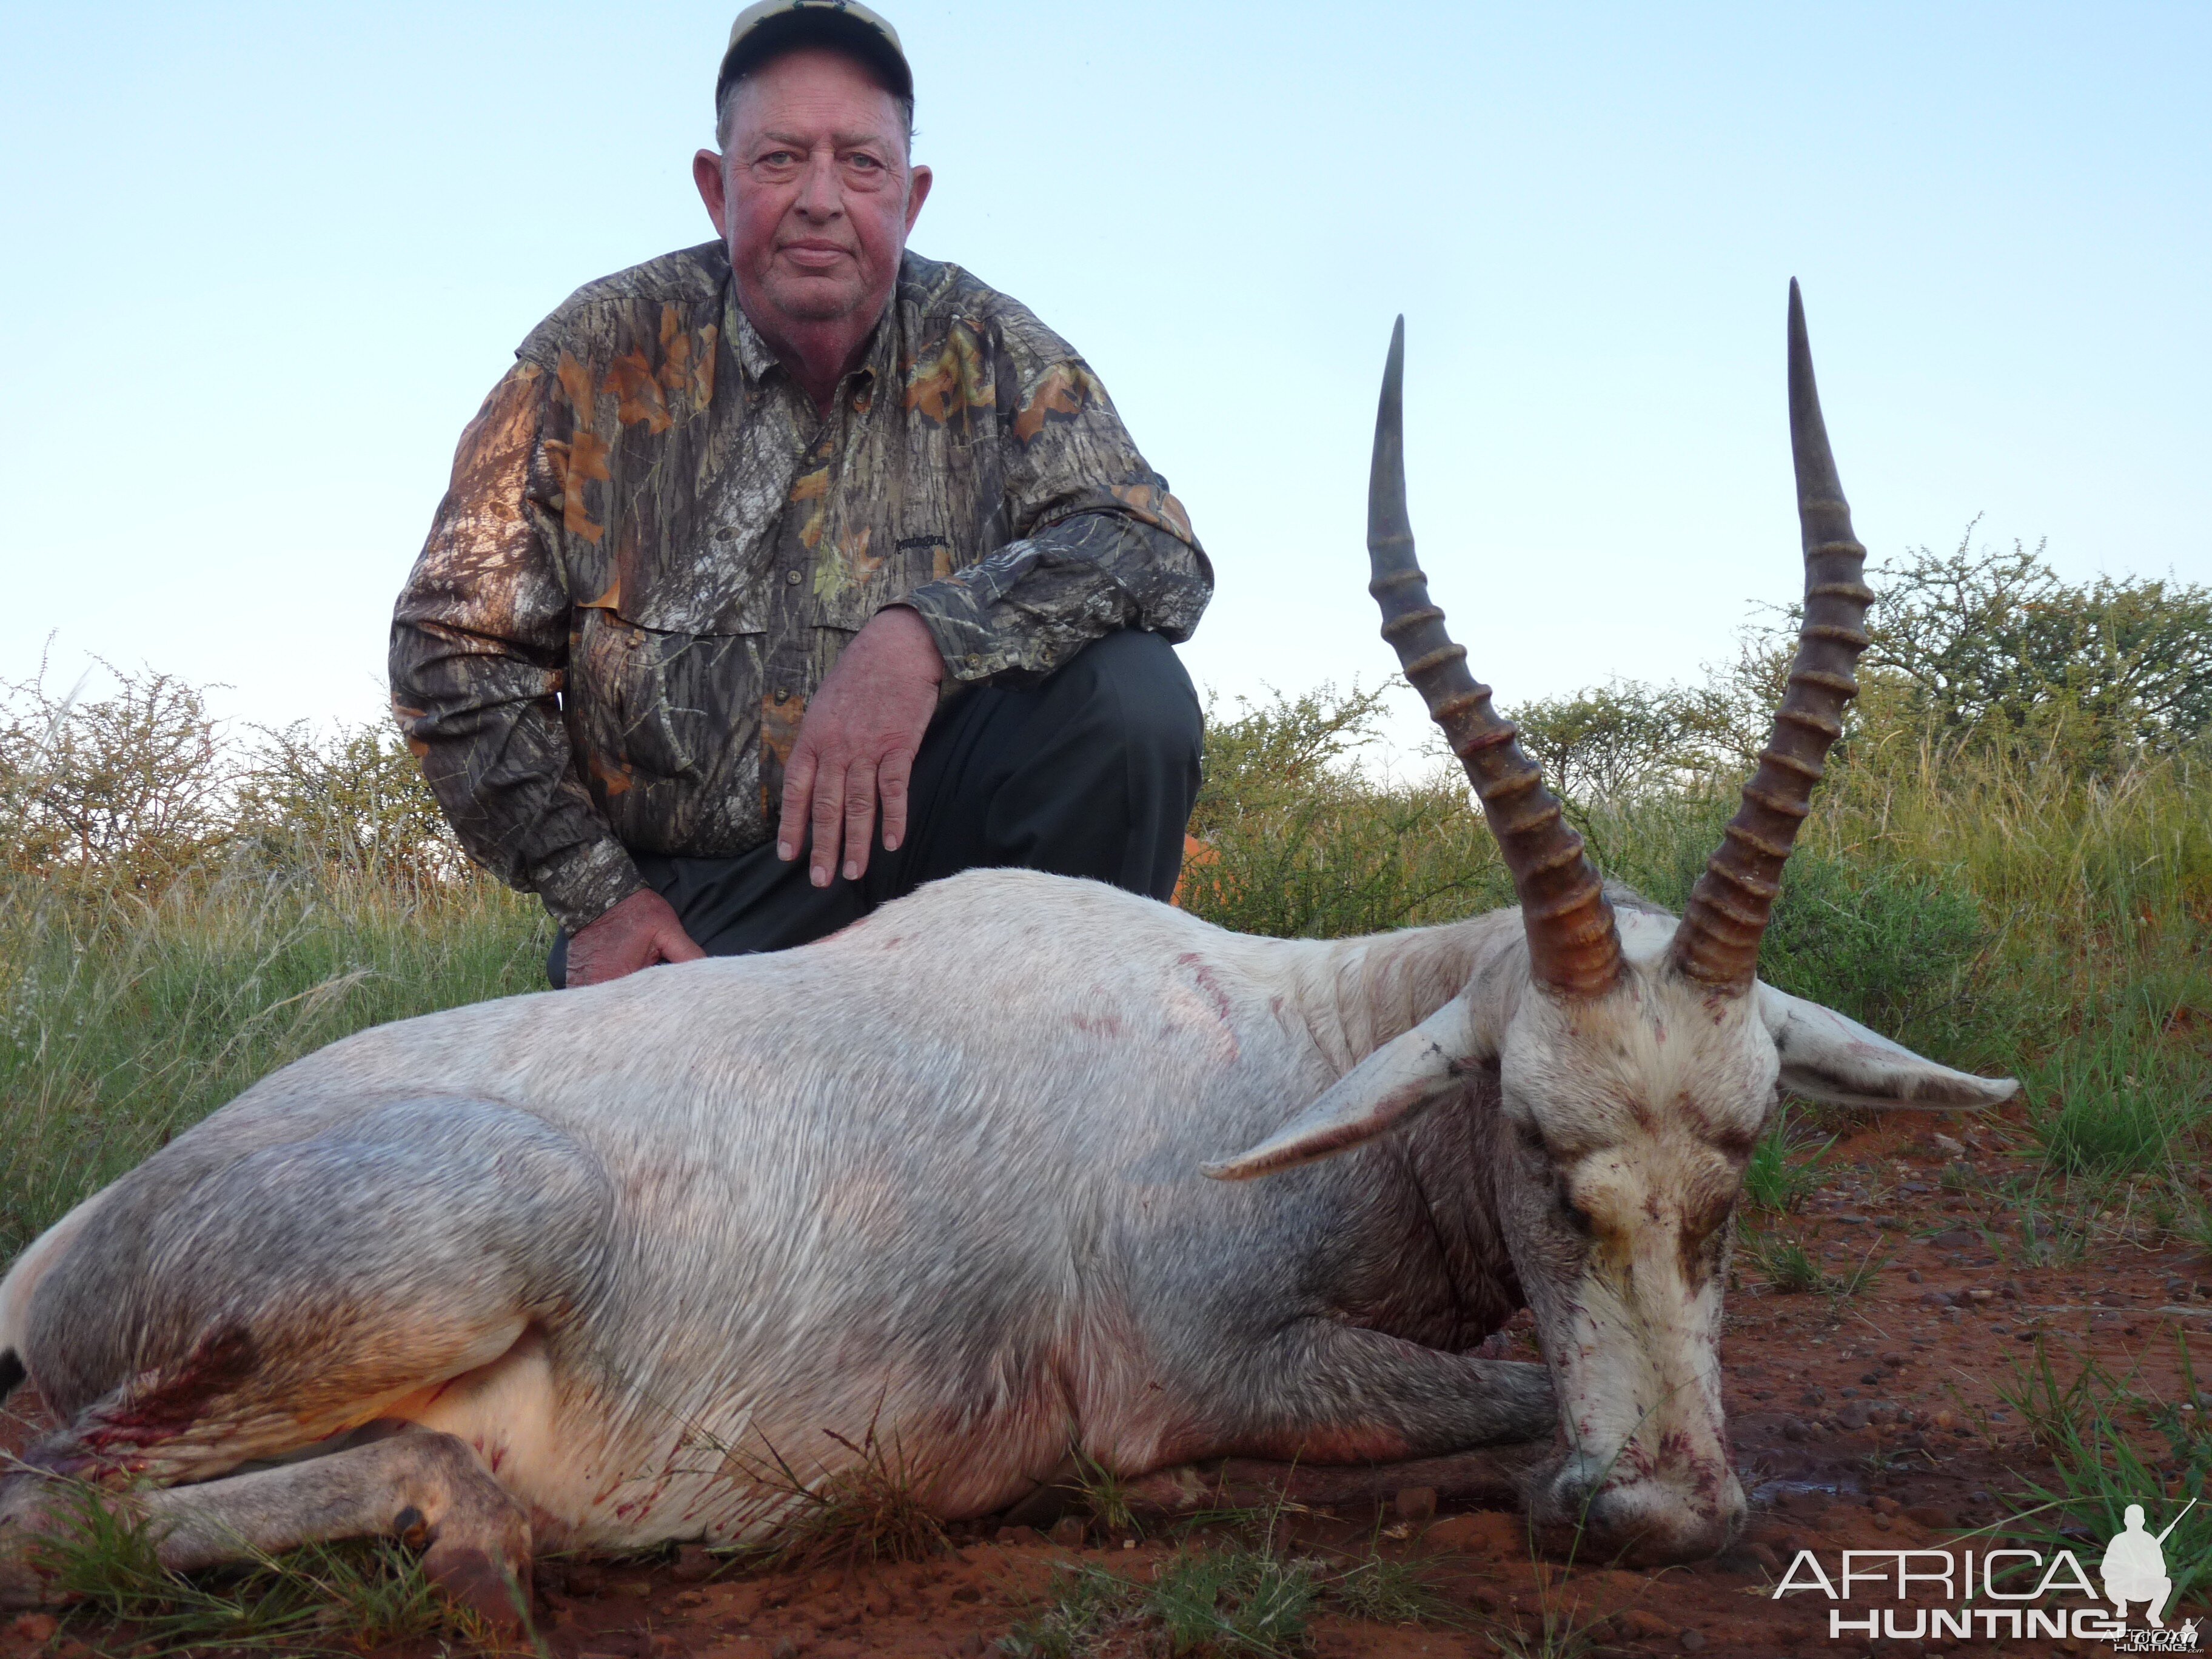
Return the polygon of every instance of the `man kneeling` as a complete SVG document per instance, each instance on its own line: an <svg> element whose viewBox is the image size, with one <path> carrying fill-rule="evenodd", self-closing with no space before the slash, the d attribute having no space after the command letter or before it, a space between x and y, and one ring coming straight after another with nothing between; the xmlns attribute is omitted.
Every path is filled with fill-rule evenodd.
<svg viewBox="0 0 2212 1659"><path fill-rule="evenodd" d="M1211 572L1180 505L1139 456L1089 366L1023 307L960 270L904 251L932 174L911 162L912 75L891 27L862 6L763 0L738 16L715 88L719 151L700 151L693 173L720 239L586 285L532 333L461 440L451 488L396 610L390 664L395 711L464 847L501 876L540 895L562 930L547 967L555 987L602 982L658 962L783 948L823 936L924 882L975 866L1016 866L1097 878L1163 899L1172 894L1198 781L1200 711L1170 642L1188 638L1211 594Z"/></svg>

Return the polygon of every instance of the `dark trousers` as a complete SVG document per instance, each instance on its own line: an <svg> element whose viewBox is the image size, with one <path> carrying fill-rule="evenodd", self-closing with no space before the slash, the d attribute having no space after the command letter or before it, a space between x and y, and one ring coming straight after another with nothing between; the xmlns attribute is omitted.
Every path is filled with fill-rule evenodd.
<svg viewBox="0 0 2212 1659"><path fill-rule="evenodd" d="M910 782L908 836L895 852L877 842L861 879L812 887L805 853L787 865L776 858L773 842L735 858L633 855L642 877L676 911L691 938L712 956L781 950L823 937L929 881L975 867L1018 867L1097 879L1161 900L1171 896L1181 869L1184 832L1199 787L1203 717L1192 683L1170 645L1157 635L1131 629L1097 639L1045 680L1030 687L982 686L964 693L939 710L918 751ZM555 989L566 985L567 933L557 936L546 966Z"/></svg>

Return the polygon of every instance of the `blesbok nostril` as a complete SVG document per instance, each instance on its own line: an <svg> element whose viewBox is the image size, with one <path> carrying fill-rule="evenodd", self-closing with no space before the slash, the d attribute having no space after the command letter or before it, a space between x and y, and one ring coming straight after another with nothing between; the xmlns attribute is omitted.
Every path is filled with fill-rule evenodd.
<svg viewBox="0 0 2212 1659"><path fill-rule="evenodd" d="M1596 1494L1596 1483L1592 1477L1583 1474L1563 1474L1554 1483L1553 1490L1553 1502L1559 1515L1571 1522L1578 1522L1587 1516Z"/></svg>

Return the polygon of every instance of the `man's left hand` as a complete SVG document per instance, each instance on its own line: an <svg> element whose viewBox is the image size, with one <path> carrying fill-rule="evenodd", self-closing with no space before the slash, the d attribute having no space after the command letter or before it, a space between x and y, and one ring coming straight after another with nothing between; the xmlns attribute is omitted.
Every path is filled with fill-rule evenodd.
<svg viewBox="0 0 2212 1659"><path fill-rule="evenodd" d="M884 845L895 851L905 835L911 765L937 704L945 665L927 627L912 609L898 605L878 611L843 650L804 716L786 771L776 854L787 862L797 856L804 827L811 825L811 880L816 887L826 887L837 870L842 838L844 878L857 880L866 870L872 848L878 797L882 804Z"/></svg>

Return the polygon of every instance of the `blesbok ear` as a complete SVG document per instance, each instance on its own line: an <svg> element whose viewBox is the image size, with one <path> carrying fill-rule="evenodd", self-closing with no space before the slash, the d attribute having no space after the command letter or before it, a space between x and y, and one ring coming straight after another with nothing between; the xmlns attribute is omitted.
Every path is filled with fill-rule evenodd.
<svg viewBox="0 0 2212 1659"><path fill-rule="evenodd" d="M1456 998L1425 1021L1368 1055L1289 1124L1234 1158L1201 1167L1203 1174L1216 1180L1243 1180L1270 1174L1348 1151L1402 1122L1458 1085L1474 1046L1466 1006Z"/></svg>
<svg viewBox="0 0 2212 1659"><path fill-rule="evenodd" d="M1824 1006L1791 996L1761 982L1757 987L1761 1012L1780 1054L1782 1089L1822 1103L1861 1107L1933 1110L1980 1109L2001 1104L2019 1091L2014 1079L1986 1079L1949 1068L1927 1060Z"/></svg>

